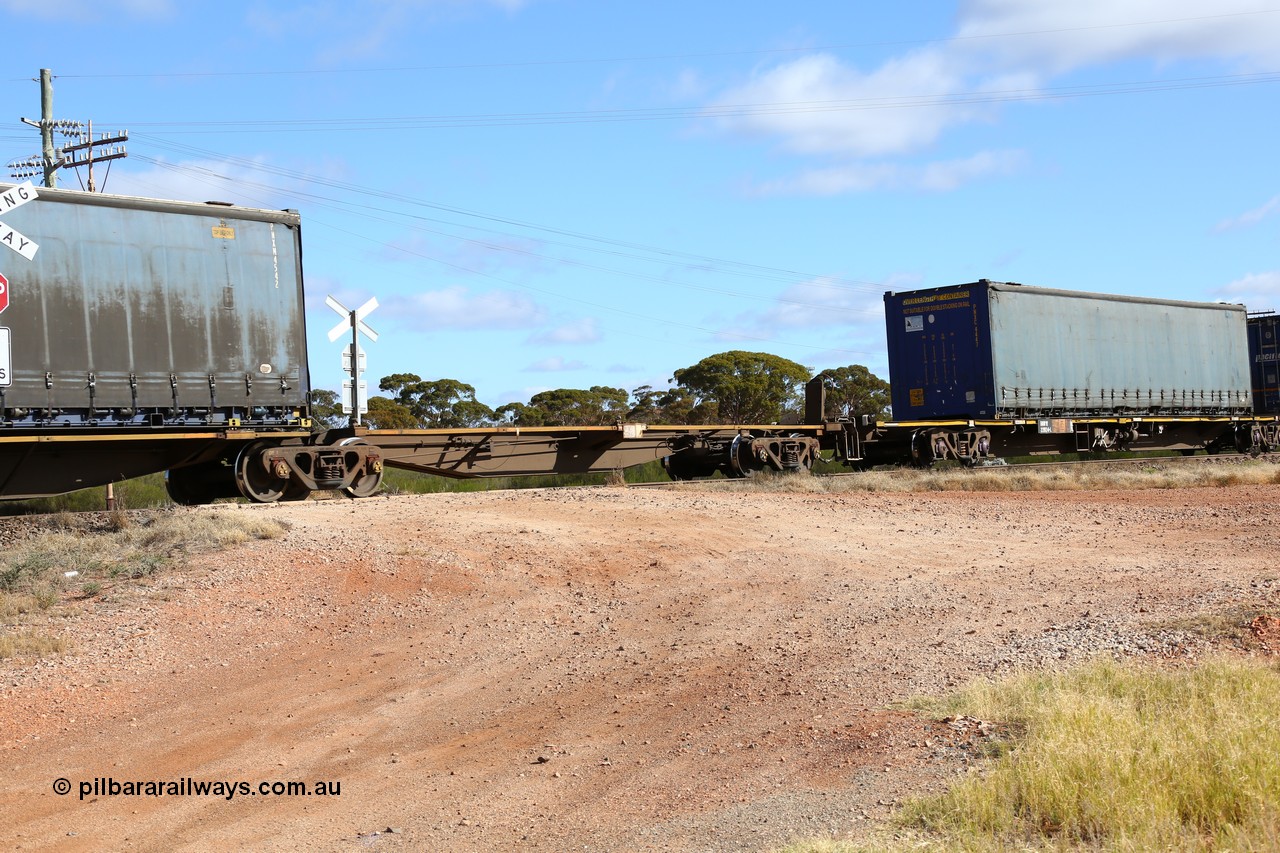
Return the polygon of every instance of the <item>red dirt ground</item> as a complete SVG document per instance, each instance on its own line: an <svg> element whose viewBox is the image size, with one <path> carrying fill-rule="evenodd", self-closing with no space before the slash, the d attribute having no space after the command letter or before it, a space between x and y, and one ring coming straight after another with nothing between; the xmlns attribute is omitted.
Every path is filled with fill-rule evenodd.
<svg viewBox="0 0 1280 853"><path fill-rule="evenodd" d="M63 657L0 663L0 808L13 849L757 850L802 837L857 837L905 796L938 789L969 764L972 731L891 708L894 703L1018 666L1054 665L1098 653L1194 657L1206 649L1195 633L1176 628L1193 617L1280 604L1280 486L1128 492L845 494L740 493L694 486L657 490L611 488L417 496L189 511L259 513L291 524L287 537L186 560L140 586L112 588L82 603L80 615L41 627L71 642ZM339 796L78 796L95 781L334 781ZM1280 649L1280 621L1262 616L1243 631L1251 654ZM65 797L51 787L60 776L72 783Z"/></svg>

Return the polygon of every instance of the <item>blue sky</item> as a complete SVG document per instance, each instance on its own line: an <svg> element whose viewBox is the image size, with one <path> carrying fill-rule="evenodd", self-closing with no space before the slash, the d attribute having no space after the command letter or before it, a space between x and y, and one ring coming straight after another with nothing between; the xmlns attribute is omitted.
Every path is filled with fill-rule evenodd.
<svg viewBox="0 0 1280 853"><path fill-rule="evenodd" d="M326 294L352 307L375 295L381 304L368 321L382 336L367 348L371 380L396 371L463 380L495 407L550 388L666 386L673 371L730 348L772 352L817 369L860 363L887 378L881 293L991 278L1054 287L1183 299L1243 302L1253 309L1280 309L1280 132L1280 0L983 0L915 3L538 0L423 0L187 3L176 0L0 0L7 38L0 81L0 153L5 163L39 152L38 134L18 119L39 117L38 69L53 70L55 116L130 131L129 158L114 162L102 188L114 193L297 209L302 213L313 385L337 389L342 377ZM59 185L80 186L70 171Z"/></svg>

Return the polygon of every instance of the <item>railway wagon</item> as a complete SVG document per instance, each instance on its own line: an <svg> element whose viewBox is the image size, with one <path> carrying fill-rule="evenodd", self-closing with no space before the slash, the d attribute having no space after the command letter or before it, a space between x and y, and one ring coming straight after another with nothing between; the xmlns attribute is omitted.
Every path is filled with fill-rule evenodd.
<svg viewBox="0 0 1280 853"><path fill-rule="evenodd" d="M1245 308L1239 305L1177 301L1032 287L983 279L973 283L908 292L888 292L884 296L894 419L860 435L869 456L906 458L920 465L948 458L976 464L997 456L1128 450L1266 450L1278 442L1276 419L1256 416Z"/></svg>
<svg viewBox="0 0 1280 853"><path fill-rule="evenodd" d="M1280 415L1250 413L1255 395L1274 412L1275 322L1260 318L1252 363L1245 351L1242 307L1132 299L983 282L886 296L895 420L871 414L830 420L824 416L824 376L810 380L799 424L617 425L608 426L385 430L312 428L305 334L300 220L295 212L0 185L0 345L0 500L50 495L163 470L174 500L193 505L236 495L258 502L301 499L320 488L363 498L379 490L384 465L455 478L611 471L660 458L672 479L806 470L822 455L856 469L882 463L997 462L1000 455L1115 450L1266 450L1280 444Z"/></svg>
<svg viewBox="0 0 1280 853"><path fill-rule="evenodd" d="M718 426L493 427L451 430L312 429L305 333L301 227L298 212L35 188L30 183L0 187L0 283L0 500L45 496L163 471L173 500L190 505L238 495L257 502L303 499L314 490L338 490L357 498L377 492L385 465L457 478L610 471L667 457L680 477L722 470L739 477L764 467L807 468L817 451L819 426L780 434L774 427Z"/></svg>
<svg viewBox="0 0 1280 853"><path fill-rule="evenodd" d="M6 429L99 427L296 426L305 408L309 389L302 303L300 224L297 212L256 210L41 189L37 200L7 212L2 221L39 246L30 260L7 253L8 306L1 316L10 348L8 371L0 386ZM0 203L21 191L20 187L0 195Z"/></svg>
<svg viewBox="0 0 1280 853"><path fill-rule="evenodd" d="M21 186L0 186L0 272L5 276L0 301L0 493L7 498L51 494L169 468L181 471L171 487L194 498L249 492L271 480L269 468L279 462L265 452L292 442L299 446L306 467L332 486L350 486L367 462L360 452L318 447L308 419L309 378L304 324L300 218L296 213Z"/></svg>

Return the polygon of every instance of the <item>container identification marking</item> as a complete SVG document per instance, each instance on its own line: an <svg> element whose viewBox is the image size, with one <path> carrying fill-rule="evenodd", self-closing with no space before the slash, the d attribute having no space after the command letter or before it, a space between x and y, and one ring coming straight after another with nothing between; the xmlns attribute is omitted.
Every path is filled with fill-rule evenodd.
<svg viewBox="0 0 1280 853"><path fill-rule="evenodd" d="M212 236L216 238L225 239L235 239L236 237L234 228L226 226L212 226Z"/></svg>
<svg viewBox="0 0 1280 853"><path fill-rule="evenodd" d="M279 261L274 222L270 226L271 243L275 285L275 289L279 290Z"/></svg>

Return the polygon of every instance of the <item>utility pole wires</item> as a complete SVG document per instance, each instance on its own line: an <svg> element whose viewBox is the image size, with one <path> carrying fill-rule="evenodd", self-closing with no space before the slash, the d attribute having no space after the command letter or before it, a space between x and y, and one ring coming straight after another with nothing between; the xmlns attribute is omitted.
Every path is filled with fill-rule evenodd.
<svg viewBox="0 0 1280 853"><path fill-rule="evenodd" d="M42 153L22 160L13 161L8 164L12 176L18 180L43 175L44 187L56 187L57 171L62 168L88 166L88 192L96 192L94 162L107 162L128 156L123 143L128 140L128 131L104 134L95 140L92 121L86 122L53 119L52 93L52 75L50 69L41 69L39 80L41 91L41 119L36 121L21 117L23 123L39 129L41 133ZM54 142L55 131L66 138L66 143L59 147Z"/></svg>

